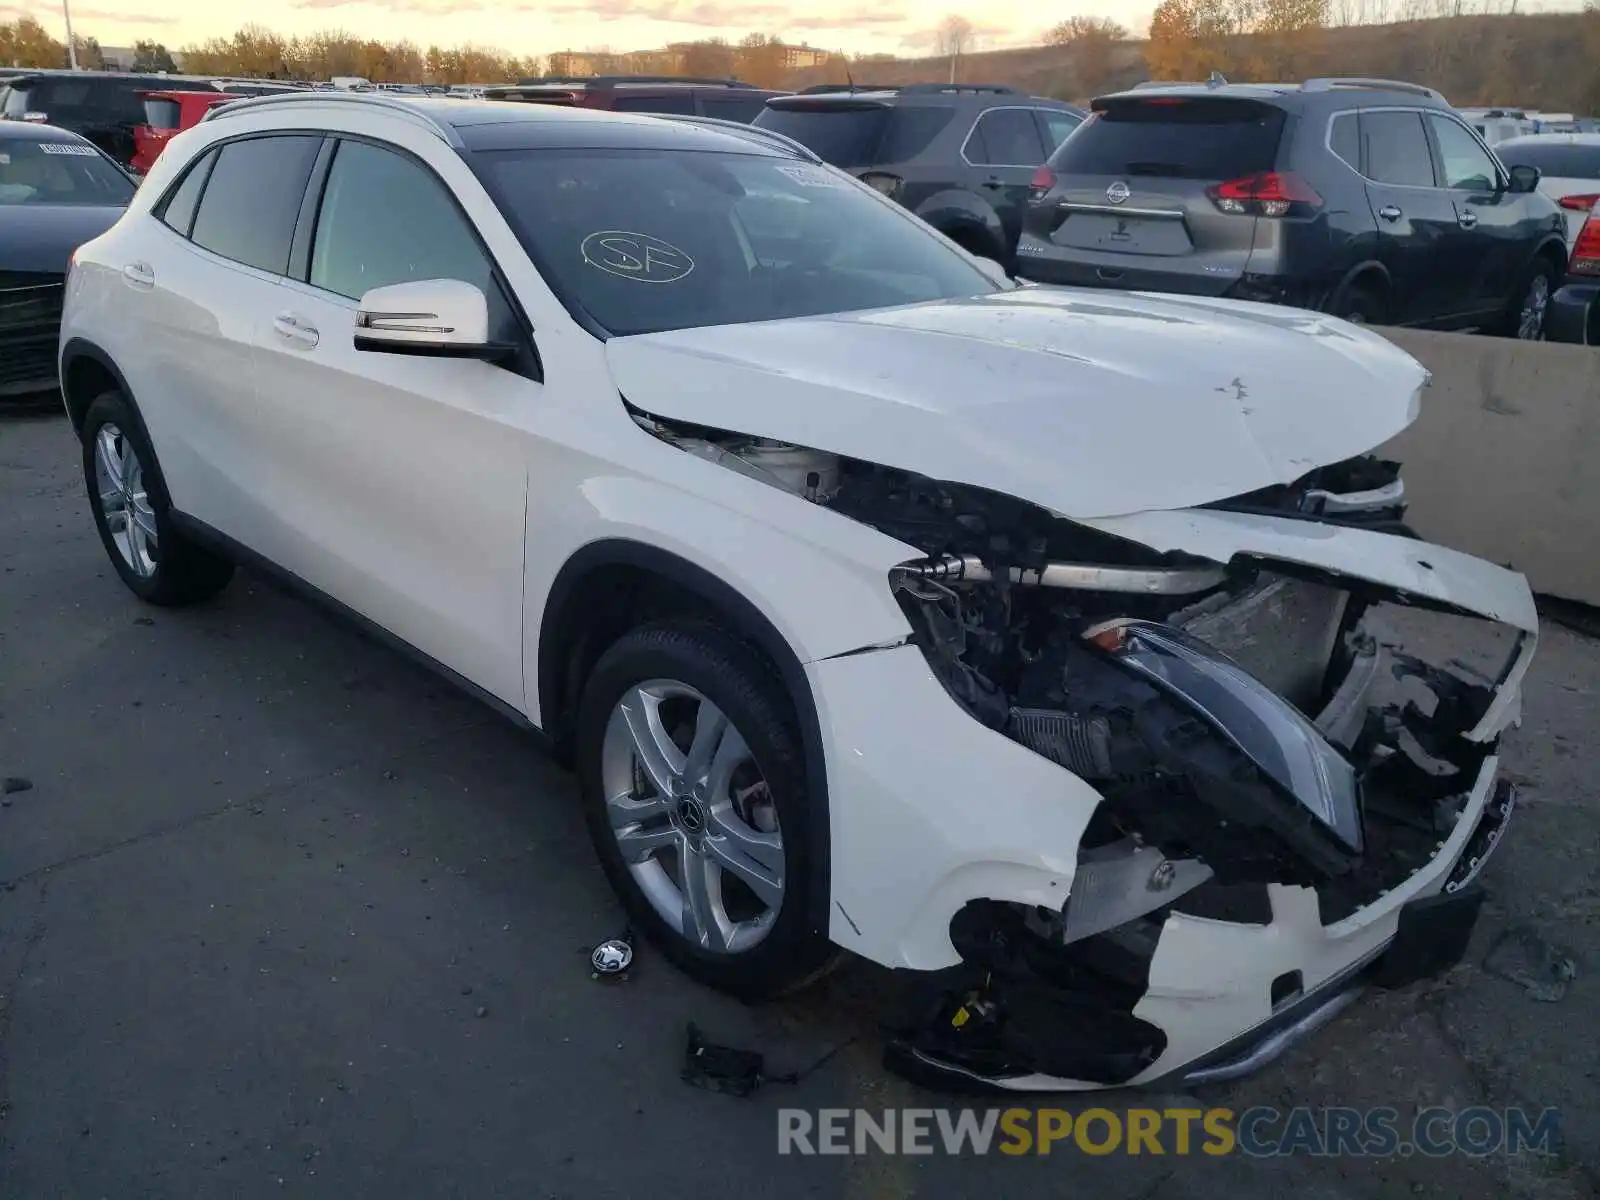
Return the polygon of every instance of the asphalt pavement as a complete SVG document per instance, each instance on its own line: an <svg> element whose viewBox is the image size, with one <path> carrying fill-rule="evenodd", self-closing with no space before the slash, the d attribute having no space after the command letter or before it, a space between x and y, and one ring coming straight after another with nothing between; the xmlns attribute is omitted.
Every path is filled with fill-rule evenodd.
<svg viewBox="0 0 1600 1200"><path fill-rule="evenodd" d="M1191 1097L1102 1095L1099 1105L1558 1106L1566 1141L1558 1158L1089 1156L1067 1146L1046 1157L778 1156L777 1109L961 1105L911 1088L883 1072L878 1022L888 974L857 963L823 986L776 1005L747 1008L689 982L645 946L627 983L594 982L587 948L620 930L620 916L584 835L571 781L526 735L393 652L246 574L211 605L179 612L143 608L117 581L90 524L73 437L62 417L0 417L0 774L32 785L0 796L0 1197L498 1196L603 1198L664 1195L870 1198L1012 1196L1142 1200L1593 1195L1600 1176L1600 1084L1597 1055L1596 731L1600 729L1600 643L1551 624L1527 686L1526 721L1506 750L1525 802L1505 848L1486 873L1493 893L1468 961L1441 981L1368 999L1264 1074ZM764 1052L772 1073L820 1067L744 1100L690 1088L678 1079L687 1021L718 1041ZM1521 929L1574 964L1577 976L1552 1000L1482 968L1488 950L1506 929Z"/></svg>

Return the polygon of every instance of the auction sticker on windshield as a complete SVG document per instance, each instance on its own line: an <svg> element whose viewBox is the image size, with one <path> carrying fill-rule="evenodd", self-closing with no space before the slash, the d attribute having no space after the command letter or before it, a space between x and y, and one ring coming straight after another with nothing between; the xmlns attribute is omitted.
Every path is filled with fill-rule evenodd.
<svg viewBox="0 0 1600 1200"><path fill-rule="evenodd" d="M43 142L38 144L42 152L49 155L59 155L97 157L97 151L91 146L73 143Z"/></svg>
<svg viewBox="0 0 1600 1200"><path fill-rule="evenodd" d="M798 166L780 165L776 169L782 174L801 186L817 188L842 188L846 185L841 179L820 168L809 166Z"/></svg>
<svg viewBox="0 0 1600 1200"><path fill-rule="evenodd" d="M584 260L590 265L614 275L647 283L672 283L692 273L695 263L687 253L663 240L649 235L625 231L598 231L587 236L580 245Z"/></svg>

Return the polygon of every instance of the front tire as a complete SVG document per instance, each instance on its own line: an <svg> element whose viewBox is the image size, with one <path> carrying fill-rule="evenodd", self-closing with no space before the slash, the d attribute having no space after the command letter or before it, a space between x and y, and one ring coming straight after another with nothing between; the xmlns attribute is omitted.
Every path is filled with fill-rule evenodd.
<svg viewBox="0 0 1600 1200"><path fill-rule="evenodd" d="M816 902L826 887L823 847L813 844L809 783L793 708L774 671L750 648L708 623L679 621L647 625L627 633L603 654L584 687L576 731L577 769L588 828L601 865L633 921L681 970L714 987L752 1000L794 990L822 974L837 957L824 929L812 926Z"/></svg>
<svg viewBox="0 0 1600 1200"><path fill-rule="evenodd" d="M1502 336L1531 341L1543 340L1545 319L1551 298L1558 285L1558 268L1548 259L1541 257L1536 260L1523 279L1521 288L1515 294L1501 323L1500 332Z"/></svg>
<svg viewBox="0 0 1600 1200"><path fill-rule="evenodd" d="M195 603L212 597L228 583L234 571L233 563L187 538L174 524L167 491L153 450L129 401L117 391L108 391L90 404L82 430L82 463L91 509L104 547L123 582L141 600L164 607Z"/></svg>

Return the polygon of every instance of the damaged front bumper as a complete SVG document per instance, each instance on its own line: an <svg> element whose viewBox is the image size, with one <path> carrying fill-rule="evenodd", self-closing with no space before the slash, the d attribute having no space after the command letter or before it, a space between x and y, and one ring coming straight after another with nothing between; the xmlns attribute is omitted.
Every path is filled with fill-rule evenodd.
<svg viewBox="0 0 1600 1200"><path fill-rule="evenodd" d="M889 658L908 668L907 647L817 666L818 681L869 689L876 718L855 701L838 701L860 721L846 744L830 746L830 788L835 794L835 898L849 910L848 931L835 939L883 963L923 971L918 998L887 1055L896 1071L941 1087L1047 1091L1222 1081L1255 1071L1331 1020L1367 986L1394 987L1450 969L1463 955L1482 897L1476 878L1502 838L1515 808L1515 791L1499 775L1498 737L1520 718L1520 689L1538 641L1532 599L1520 576L1422 542L1313 527L1281 535L1323 540L1337 562L1292 584L1309 594L1328 587L1359 599L1331 609L1343 646L1326 678L1303 677L1276 642L1259 637L1262 607L1284 602L1267 587L1215 611L1174 616L1178 627L1212 645L1243 631L1227 649L1281 694L1319 695L1305 716L1361 778L1360 839L1343 841L1347 867L1273 871L1296 855L1260 855L1261 838L1214 841L1201 852L1171 853L1163 834L1140 837L1144 808L1109 832L1099 825L1125 799L1107 779L1098 781L1093 813L1082 813L1084 774L1110 761L1093 714L1025 712L1001 734L960 718L960 709L925 694L933 679L872 679ZM895 897L858 885L855 859L873 812L847 808L863 768L884 788L903 772L920 829L899 848ZM1417 618L1416 606L1498 625L1500 662L1480 672L1383 627L1386 612ZM890 750L858 732L881 718L884 696L907 697L903 715L918 728L914 745L949 747L935 761L963 791L949 803L925 755ZM1350 533L1379 547L1357 575L1346 575ZM1326 613L1288 631L1304 648L1321 645ZM1267 838L1332 834L1301 815ZM1196 514L1195 520L1238 532L1234 514ZM1210 870L1238 848L1245 868ZM1259 807L1239 809L1231 824L1249 826ZM1196 797L1172 792L1161 802L1176 808ZM1252 549L1207 555L1227 563ZM1037 776L1040 765L1055 770L1053 786ZM1263 555L1268 572L1288 557Z"/></svg>

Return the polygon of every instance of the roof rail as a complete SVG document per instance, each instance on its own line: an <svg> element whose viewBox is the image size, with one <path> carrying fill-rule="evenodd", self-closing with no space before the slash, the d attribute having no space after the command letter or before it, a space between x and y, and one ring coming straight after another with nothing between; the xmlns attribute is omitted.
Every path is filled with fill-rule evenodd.
<svg viewBox="0 0 1600 1200"><path fill-rule="evenodd" d="M618 86L645 84L673 84L703 86L718 86L740 89L754 89L756 85L731 78L642 75L556 76L524 79L517 84L518 88L549 86L583 87L593 89L612 89Z"/></svg>
<svg viewBox="0 0 1600 1200"><path fill-rule="evenodd" d="M1010 95L1023 95L1018 89L1008 85L963 83L955 84L926 83L901 85L894 89L904 94L933 94L967 92Z"/></svg>
<svg viewBox="0 0 1600 1200"><path fill-rule="evenodd" d="M291 92L238 99L212 108L201 118L202 123L226 119L264 109L291 108L324 108L354 105L382 109L403 117L427 129L453 148L462 149L464 144L458 132L448 123L434 118L431 114L416 105L415 99L407 100L393 93L325 90Z"/></svg>
<svg viewBox="0 0 1600 1200"><path fill-rule="evenodd" d="M1442 93L1426 86L1408 82L1375 78L1345 77L1320 77L1306 80L1302 85L1302 90L1308 92L1322 92L1345 88L1356 89L1390 90L1425 96L1445 103Z"/></svg>
<svg viewBox="0 0 1600 1200"><path fill-rule="evenodd" d="M789 151L809 162L820 164L823 160L812 150L796 140L773 130L724 119L688 114L636 114L641 116L707 127Z"/></svg>
<svg viewBox="0 0 1600 1200"><path fill-rule="evenodd" d="M882 85L867 83L847 83L833 84L815 84L799 91L796 95L816 95L840 93L898 91L900 85Z"/></svg>

